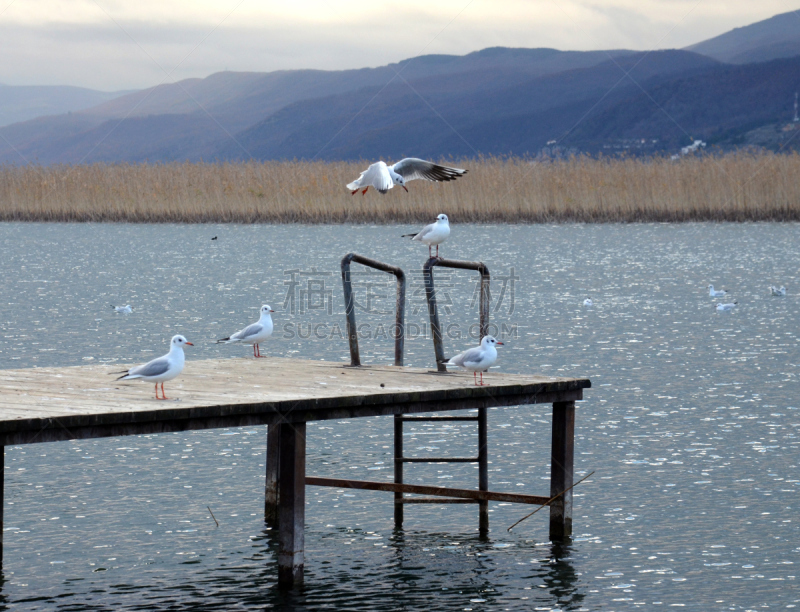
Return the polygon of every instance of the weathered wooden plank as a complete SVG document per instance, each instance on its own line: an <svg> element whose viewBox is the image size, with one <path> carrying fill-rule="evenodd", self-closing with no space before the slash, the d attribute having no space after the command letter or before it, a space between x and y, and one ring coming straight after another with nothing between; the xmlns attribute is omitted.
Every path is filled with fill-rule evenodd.
<svg viewBox="0 0 800 612"><path fill-rule="evenodd" d="M91 437L98 437L274 423L280 421L293 422L478 408L581 399L589 380L492 373L487 387L475 387L471 375L443 375L420 369L389 366L349 368L338 363L269 358L269 367L248 359L219 360L190 361L184 374L167 392L178 401L157 401L148 383L109 381L109 372L119 371L121 365L111 365L0 371L0 441L14 444Z"/></svg>
<svg viewBox="0 0 800 612"><path fill-rule="evenodd" d="M551 497L556 496L573 484L575 402L554 402L553 408L551 459ZM557 541L570 536L572 532L572 490L569 490L550 504L550 538Z"/></svg>
<svg viewBox="0 0 800 612"><path fill-rule="evenodd" d="M305 459L306 427L305 423L292 424L284 423L280 425L279 496L278 526L279 536L278 569L278 587L289 588L302 585L304 566L304 523L305 501Z"/></svg>
<svg viewBox="0 0 800 612"><path fill-rule="evenodd" d="M266 459L265 498L265 521L272 524L276 524L278 519L279 477L280 447L280 426L277 424L268 425Z"/></svg>
<svg viewBox="0 0 800 612"><path fill-rule="evenodd" d="M462 489L384 482L362 481L357 480L314 477L306 476L305 481L306 485L381 491L428 495L468 499L482 501L494 501L541 505L548 501L548 497L467 489Z"/></svg>

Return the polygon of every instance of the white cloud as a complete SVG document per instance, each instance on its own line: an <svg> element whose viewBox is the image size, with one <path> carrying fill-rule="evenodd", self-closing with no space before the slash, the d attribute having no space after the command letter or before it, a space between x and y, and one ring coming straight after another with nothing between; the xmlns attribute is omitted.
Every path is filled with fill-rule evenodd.
<svg viewBox="0 0 800 612"><path fill-rule="evenodd" d="M18 0L0 16L0 38L3 42L0 82L8 84L74 84L108 90L138 88L188 77L203 77L218 70L261 71L301 68L339 69L381 65L425 53L464 53L491 46L549 47L580 50L618 48L646 49L682 47L799 6L799 1L766 0L756 3L746 0L446 0L362 1L296 0L292 2L269 0L136 0Z"/></svg>

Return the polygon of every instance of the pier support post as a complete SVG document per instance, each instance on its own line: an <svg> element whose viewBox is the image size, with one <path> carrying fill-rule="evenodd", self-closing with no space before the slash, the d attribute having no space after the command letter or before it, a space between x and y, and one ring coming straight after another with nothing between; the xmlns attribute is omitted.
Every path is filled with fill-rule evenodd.
<svg viewBox="0 0 800 612"><path fill-rule="evenodd" d="M4 511L4 470L5 448L4 446L0 446L0 571L3 566L3 543Z"/></svg>
<svg viewBox="0 0 800 612"><path fill-rule="evenodd" d="M306 423L280 423L280 442L278 518L279 545L278 562L278 587L289 588L303 585L304 555L305 471Z"/></svg>
<svg viewBox="0 0 800 612"><path fill-rule="evenodd" d="M403 427L402 414L394 415L394 482L397 484L403 484ZM394 520L396 529L402 528L404 517L403 492L394 492Z"/></svg>
<svg viewBox="0 0 800 612"><path fill-rule="evenodd" d="M268 425L267 438L266 461L265 502L265 521L273 526L277 524L278 514L278 480L280 449L280 424L276 424Z"/></svg>
<svg viewBox="0 0 800 612"><path fill-rule="evenodd" d="M489 491L488 476L488 437L487 408L478 408L478 439L479 447L478 452L479 474L479 490L484 491ZM479 501L479 536L487 536L489 532L489 501Z"/></svg>
<svg viewBox="0 0 800 612"><path fill-rule="evenodd" d="M551 483L550 494L552 498L573 485L575 401L567 402L554 402L553 407L551 461ZM572 535L572 489L550 503L550 539L556 542Z"/></svg>

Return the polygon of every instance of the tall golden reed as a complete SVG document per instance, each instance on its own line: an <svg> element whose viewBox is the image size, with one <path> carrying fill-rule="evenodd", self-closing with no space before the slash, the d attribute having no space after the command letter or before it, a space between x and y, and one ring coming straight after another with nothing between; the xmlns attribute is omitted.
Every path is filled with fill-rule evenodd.
<svg viewBox="0 0 800 612"><path fill-rule="evenodd" d="M383 196L371 189L367 195L351 195L345 186L367 166L364 162L303 162L191 163L0 167L0 221L236 222L381 223L428 220L443 211L459 222L599 222L800 220L800 154L738 153L722 157L627 159L577 157L559 162L490 158L459 163L470 171L464 178L443 185L414 180L408 194L398 188Z"/></svg>

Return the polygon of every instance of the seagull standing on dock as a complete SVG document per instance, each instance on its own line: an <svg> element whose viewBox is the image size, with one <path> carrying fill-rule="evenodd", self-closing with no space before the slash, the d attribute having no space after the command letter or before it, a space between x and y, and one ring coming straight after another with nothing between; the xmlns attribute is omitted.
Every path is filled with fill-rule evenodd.
<svg viewBox="0 0 800 612"><path fill-rule="evenodd" d="M371 185L383 195L396 184L404 188L407 193L406 181L421 179L435 182L452 181L467 173L467 170L438 165L432 162L416 158L406 158L390 166L382 161L371 164L366 170L362 172L359 178L347 185L354 196L360 189L364 195Z"/></svg>
<svg viewBox="0 0 800 612"><path fill-rule="evenodd" d="M709 297L715 298L716 297L723 297L729 292L726 290L715 290L713 285L710 284L708 287L709 291Z"/></svg>
<svg viewBox="0 0 800 612"><path fill-rule="evenodd" d="M123 314L130 314L132 313L132 309L130 305L128 304L129 305L121 306L116 306L112 305L111 307L118 313Z"/></svg>
<svg viewBox="0 0 800 612"><path fill-rule="evenodd" d="M732 303L728 303L722 304L724 303L717 304L716 309L716 310L721 312L726 311L732 311L738 304L739 303L735 301Z"/></svg>
<svg viewBox="0 0 800 612"><path fill-rule="evenodd" d="M169 352L165 355L155 359L143 365L137 366L124 372L117 372L123 374L118 380L140 379L155 383L156 400L166 400L163 383L175 378L182 372L185 363L184 346L194 346L183 335L175 335L171 340ZM162 398L158 394L158 386L161 382Z"/></svg>
<svg viewBox="0 0 800 612"><path fill-rule="evenodd" d="M778 288L774 286L770 286L771 295L774 296L781 297L785 297L786 295L786 289L783 285L779 288Z"/></svg>
<svg viewBox="0 0 800 612"><path fill-rule="evenodd" d="M266 358L266 355L260 355L259 344L271 336L273 331L273 322L270 314L274 312L268 304L261 307L261 312L259 321L233 334L229 337L218 340L217 343L231 343L242 342L252 344L255 358Z"/></svg>
<svg viewBox="0 0 800 612"><path fill-rule="evenodd" d="M498 341L492 336L485 336L481 341L480 345L457 355L445 363L445 365L456 366L468 371L472 371L476 385L483 386L482 373L488 370L497 360L497 356L496 346L501 346L504 344ZM477 382L476 374L480 371L480 383Z"/></svg>
<svg viewBox="0 0 800 612"><path fill-rule="evenodd" d="M444 214L437 215L437 221L424 227L421 231L415 234L408 234L400 236L402 237L412 237L412 240L419 241L429 246L429 258L432 257L432 247L434 244L437 248L437 259L439 256L439 245L445 241L450 236L450 229L448 217Z"/></svg>

